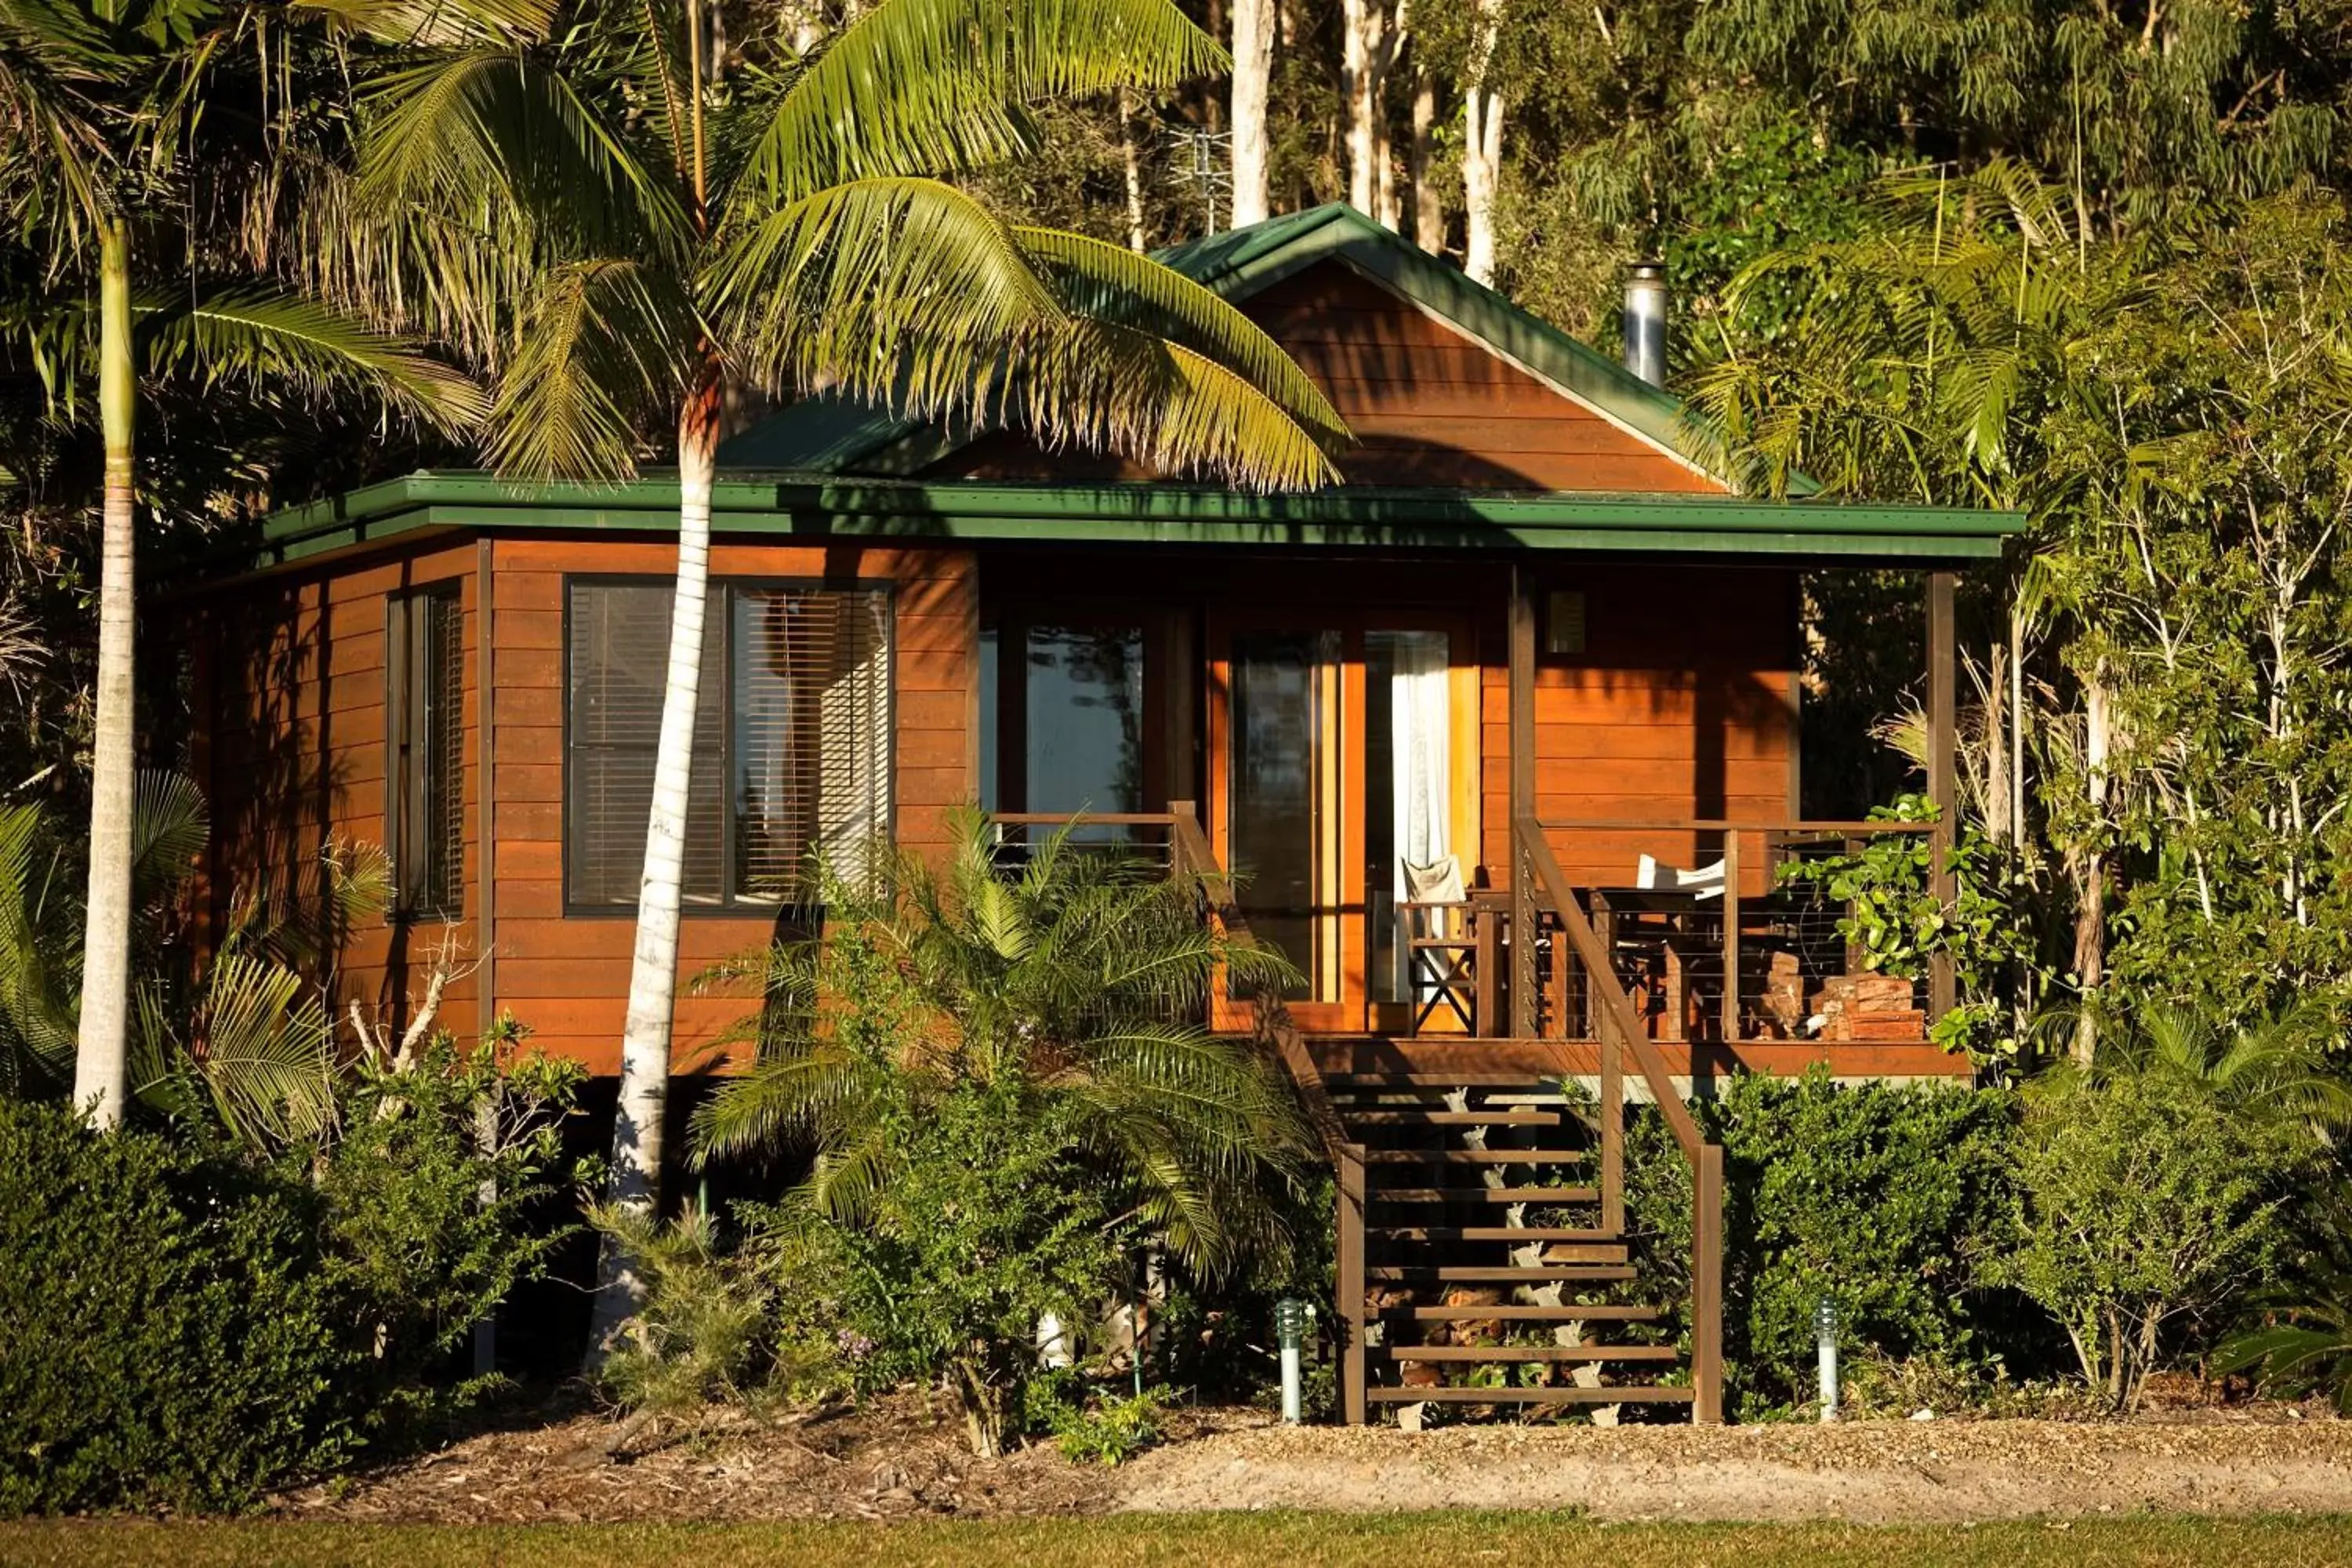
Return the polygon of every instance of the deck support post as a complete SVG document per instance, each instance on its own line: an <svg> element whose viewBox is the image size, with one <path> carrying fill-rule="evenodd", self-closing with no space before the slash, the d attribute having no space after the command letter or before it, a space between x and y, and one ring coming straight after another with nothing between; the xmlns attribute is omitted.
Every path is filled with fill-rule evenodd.
<svg viewBox="0 0 2352 1568"><path fill-rule="evenodd" d="M1510 916L1511 983L1509 987L1510 1035L1516 1038L1532 1038L1538 1034L1535 928L1537 921L1532 874L1519 842L1520 826L1537 817L1535 689L1536 630L1533 589L1526 568L1515 563L1510 570L1508 617L1508 739L1511 833Z"/></svg>
<svg viewBox="0 0 2352 1568"><path fill-rule="evenodd" d="M1366 1340L1368 1304L1365 1235L1366 1180L1363 1145L1351 1142L1341 1145L1335 1159L1338 1197L1336 1266L1341 1318L1340 1392L1343 1421L1349 1426L1364 1426L1368 1417L1368 1349Z"/></svg>
<svg viewBox="0 0 2352 1568"><path fill-rule="evenodd" d="M1951 863L1958 830L1956 689L1957 684L1956 574L1948 570L1932 572L1927 576L1926 615L1927 650L1927 793L1938 814L1930 837L1930 890L1948 915L1957 902L1957 879ZM1950 953L1939 950L1929 959L1929 1023L1939 1021L1958 1005L1956 979Z"/></svg>
<svg viewBox="0 0 2352 1568"><path fill-rule="evenodd" d="M1722 1384L1724 1150L1720 1142L1706 1142L1697 1146L1694 1182L1692 1342L1693 1419L1697 1424L1719 1424L1723 1419Z"/></svg>

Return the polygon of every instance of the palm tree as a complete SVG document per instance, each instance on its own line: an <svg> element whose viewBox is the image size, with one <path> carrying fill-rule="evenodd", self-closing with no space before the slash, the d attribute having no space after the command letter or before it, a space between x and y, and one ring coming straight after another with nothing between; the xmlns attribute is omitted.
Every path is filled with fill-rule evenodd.
<svg viewBox="0 0 2352 1568"><path fill-rule="evenodd" d="M2209 1096L2232 1111L2267 1123L2300 1126L2321 1144L2332 1144L2352 1129L2352 1080L2330 1051L2336 1038L2334 1019L2324 1006L2314 1005L2231 1026L2187 1007L2152 1003L2135 1015L2126 1030L2103 1037L2092 1068L2095 1079L2124 1075L2161 1077L2187 1089Z"/></svg>
<svg viewBox="0 0 2352 1568"><path fill-rule="evenodd" d="M792 397L826 387L903 412L969 424L1021 423L1049 441L1080 443L1266 487L1322 483L1344 426L1308 379L1242 314L1192 282L1114 244L1003 222L954 181L1034 145L1029 104L1048 96L1165 87L1221 66L1221 50L1169 0L883 0L805 54L783 21L721 59L699 0L516 0L500 14L461 26L434 13L432 38L397 7L371 25L397 51L373 83L372 117L355 179L316 186L325 281L349 299L471 350L499 374L488 456L508 473L605 479L632 473L641 450L675 447L680 505L676 593L624 1037L613 1167L616 1201L650 1211L657 1195L677 966L680 885L707 592L710 490L730 377ZM609 1255L596 1341L628 1314L636 1291Z"/></svg>
<svg viewBox="0 0 2352 1568"><path fill-rule="evenodd" d="M289 8L237 5L179 14L172 27L110 7L80 8L57 0L0 0L0 209L10 224L4 241L33 264L7 269L21 284L0 315L48 367L58 414L79 417L88 405L74 392L94 381L104 464L89 868L73 1096L101 1127L118 1122L126 1099L131 1032L134 837L136 412L142 374L328 395L356 391L453 434L478 421L487 406L471 382L393 339L370 332L252 274L248 244L202 230L188 171L202 170L208 200L255 177L281 150L267 137L253 142L228 114L206 115L216 72L253 59L235 47L260 22L279 23ZM155 258L156 288L142 290L141 253Z"/></svg>
<svg viewBox="0 0 2352 1568"><path fill-rule="evenodd" d="M1297 1169L1310 1145L1289 1091L1249 1045L1211 1033L1200 1020L1220 974L1242 992L1293 983L1296 973L1270 950L1234 945L1201 917L1192 888L1118 853L1076 844L1067 826L1043 838L1016 869L994 865L987 820L968 807L951 822L952 850L944 879L914 855L894 854L873 889L830 882L824 935L778 948L717 978L758 980L766 1005L748 1029L758 1048L754 1064L698 1107L692 1123L698 1160L798 1148L814 1160L798 1201L841 1226L860 1225L877 1194L906 1174L905 1118L962 1085L1005 1087L1035 1108L1033 1125L1066 1125L1118 1203L1160 1233L1178 1259L1199 1271L1220 1271L1278 1236L1267 1183Z"/></svg>

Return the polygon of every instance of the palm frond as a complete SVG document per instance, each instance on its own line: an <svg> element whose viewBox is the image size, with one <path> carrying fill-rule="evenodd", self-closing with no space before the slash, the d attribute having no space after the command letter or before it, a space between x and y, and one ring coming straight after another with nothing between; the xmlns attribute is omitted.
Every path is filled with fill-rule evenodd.
<svg viewBox="0 0 2352 1568"><path fill-rule="evenodd" d="M635 455L657 419L670 417L686 380L688 350L698 339L698 320L669 269L617 257L573 262L555 269L523 317L517 351L500 378L487 452L494 468L510 474L593 480L624 479L635 473Z"/></svg>
<svg viewBox="0 0 2352 1568"><path fill-rule="evenodd" d="M766 202L783 203L809 196L829 185L868 177L950 174L1006 161L1029 148L1033 135L1022 106L1046 98L1083 96L1122 87L1163 89L1225 68L1224 52L1170 0L884 0L854 21L781 96L749 159L750 186Z"/></svg>
<svg viewBox="0 0 2352 1568"><path fill-rule="evenodd" d="M381 399L397 411L450 435L463 434L479 425L488 411L488 399L470 378L394 338L371 331L316 302L259 288L243 287L215 290L189 304L157 304L142 321L151 365L161 372L184 372L205 383L318 396L354 393Z"/></svg>
<svg viewBox="0 0 2352 1568"><path fill-rule="evenodd" d="M134 884L152 890L177 888L194 873L195 860L209 841L208 808L200 787L185 774L162 770L142 770L136 781L132 816L132 873Z"/></svg>
<svg viewBox="0 0 2352 1568"><path fill-rule="evenodd" d="M301 977L250 953L226 953L209 970L203 997L204 1034L194 1044L194 1063L225 1126L257 1147L323 1134L333 1123L335 1058L331 1026L318 997L307 994Z"/></svg>
<svg viewBox="0 0 2352 1568"><path fill-rule="evenodd" d="M554 0L295 0L288 8L298 16L309 14L324 18L334 26L397 48L444 49L487 44L520 44L546 39L556 17Z"/></svg>
<svg viewBox="0 0 2352 1568"><path fill-rule="evenodd" d="M485 47L445 54L377 79L369 90L373 116L362 139L359 189L364 199L389 213L420 210L473 216L512 209L525 216L537 232L572 254L686 255L690 231L674 189L644 167L630 146L557 68L527 53Z"/></svg>
<svg viewBox="0 0 2352 1568"><path fill-rule="evenodd" d="M1048 277L1073 314L1155 335L1182 345L1248 380L1330 448L1351 439L1347 426L1317 384L1262 328L1221 296L1172 268L1120 245L1056 229L1025 226L1013 229L1015 239Z"/></svg>

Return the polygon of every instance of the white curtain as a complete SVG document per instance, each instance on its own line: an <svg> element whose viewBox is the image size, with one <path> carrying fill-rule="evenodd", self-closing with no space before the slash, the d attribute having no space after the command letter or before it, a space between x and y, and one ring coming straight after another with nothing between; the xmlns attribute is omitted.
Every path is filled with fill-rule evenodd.
<svg viewBox="0 0 2352 1568"><path fill-rule="evenodd" d="M1399 903L1410 900L1406 866L1434 867L1451 856L1451 720L1448 644L1443 632L1393 633L1393 671L1390 682L1395 857L1391 891ZM1412 994L1409 931L1400 913L1394 948L1399 977L1391 994L1402 998Z"/></svg>

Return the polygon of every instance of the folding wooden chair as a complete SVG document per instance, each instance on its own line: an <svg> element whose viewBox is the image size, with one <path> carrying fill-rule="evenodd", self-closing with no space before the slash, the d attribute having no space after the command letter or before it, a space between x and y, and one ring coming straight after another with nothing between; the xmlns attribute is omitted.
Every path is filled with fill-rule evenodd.
<svg viewBox="0 0 2352 1568"><path fill-rule="evenodd" d="M1476 1035L1479 1026L1476 1015L1477 943L1471 927L1471 907L1458 858L1449 856L1431 866L1404 865L1407 899L1397 905L1403 924L1409 958L1407 971L1412 1006L1412 1032L1417 1035L1441 1007L1449 1008L1467 1033Z"/></svg>

